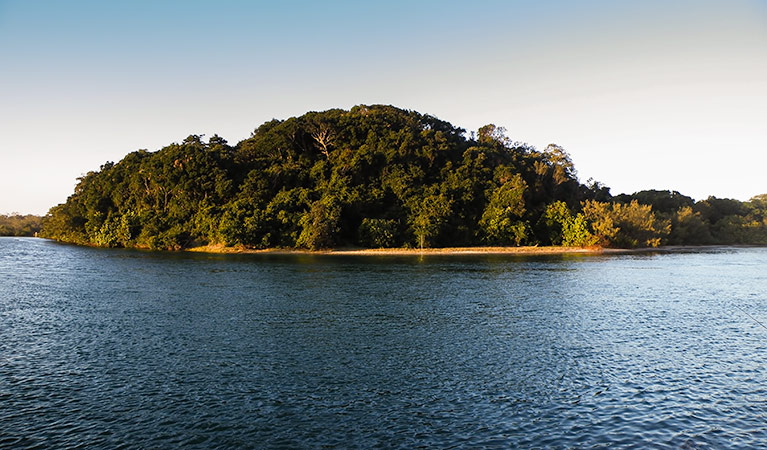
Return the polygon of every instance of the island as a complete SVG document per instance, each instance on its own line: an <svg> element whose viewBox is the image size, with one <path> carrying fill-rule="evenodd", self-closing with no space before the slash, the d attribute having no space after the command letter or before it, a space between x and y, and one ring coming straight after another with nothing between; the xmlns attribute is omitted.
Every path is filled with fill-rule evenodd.
<svg viewBox="0 0 767 450"><path fill-rule="evenodd" d="M613 196L608 187L596 181L579 182L572 159L562 146L551 144L542 150L508 137L504 128L489 124L472 133L430 115L386 105L360 105L348 110L336 109L263 123L246 139L233 146L219 136L194 135L156 151L138 150L83 176L65 203L53 207L43 219L39 236L82 245L163 250L250 251L270 249L318 251L343 248L361 249L518 248L564 248L581 251L600 251L605 248L652 248L664 245L767 244L767 194L757 195L747 202L713 197L697 201L676 191L650 190Z"/></svg>

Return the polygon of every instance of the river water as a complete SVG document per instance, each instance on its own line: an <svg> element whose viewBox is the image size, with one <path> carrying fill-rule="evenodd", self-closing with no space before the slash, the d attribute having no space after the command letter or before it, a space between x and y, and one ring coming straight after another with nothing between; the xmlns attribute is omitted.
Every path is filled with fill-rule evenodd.
<svg viewBox="0 0 767 450"><path fill-rule="evenodd" d="M448 448L569 447L752 448L767 442L767 330L757 322L767 323L767 249L757 248L602 256L446 256L210 255L93 249L30 238L1 238L0 243L0 447L190 448Z"/></svg>

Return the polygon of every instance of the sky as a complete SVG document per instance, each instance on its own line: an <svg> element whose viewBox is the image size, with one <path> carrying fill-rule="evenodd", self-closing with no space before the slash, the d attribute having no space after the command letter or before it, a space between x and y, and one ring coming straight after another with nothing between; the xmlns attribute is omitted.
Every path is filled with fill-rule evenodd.
<svg viewBox="0 0 767 450"><path fill-rule="evenodd" d="M699 200L711 195L746 200L767 190L767 0L519 1L297 1L133 1L129 2L0 0L0 213L42 214L71 195L78 177L138 149L157 150L192 134L219 135L235 145L265 121L361 104L389 104L438 117L471 132L488 123L507 128L508 137L542 149L554 142L570 153L582 183L592 178L611 188L614 195L648 189L676 190Z"/></svg>

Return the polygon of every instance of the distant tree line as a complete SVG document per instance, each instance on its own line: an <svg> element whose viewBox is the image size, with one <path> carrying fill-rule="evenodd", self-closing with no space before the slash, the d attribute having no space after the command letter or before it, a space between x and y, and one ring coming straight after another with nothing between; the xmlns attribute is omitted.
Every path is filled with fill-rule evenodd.
<svg viewBox="0 0 767 450"><path fill-rule="evenodd" d="M73 243L111 247L131 247L173 250L207 244L261 248L273 247L318 249L342 246L393 247L499 245L546 245L639 247L667 244L767 244L767 196L759 196L748 202L713 198L697 202L674 191L645 191L612 197L608 188L596 182L579 183L570 155L553 143L541 151L507 137L504 129L490 124L467 137L465 131L435 117L389 106L360 106L347 110L335 109L262 124L250 137L232 146L216 135L206 141L196 134L153 153L143 149L129 154L117 163L107 162L99 170L83 176L66 202L52 208L43 221L42 236Z"/></svg>
<svg viewBox="0 0 767 450"><path fill-rule="evenodd" d="M42 217L33 215L9 214L11 215L0 215L0 236L33 236L42 229Z"/></svg>

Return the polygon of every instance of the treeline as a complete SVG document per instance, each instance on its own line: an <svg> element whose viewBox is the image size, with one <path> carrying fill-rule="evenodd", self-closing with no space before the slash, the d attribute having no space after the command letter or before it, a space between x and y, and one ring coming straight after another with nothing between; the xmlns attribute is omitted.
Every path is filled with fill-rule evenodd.
<svg viewBox="0 0 767 450"><path fill-rule="evenodd" d="M343 246L378 247L459 246L483 245L654 246L665 244L767 243L764 196L746 202L712 198L697 202L676 192L652 191L614 197L598 182L580 183L569 155L560 146L550 145L542 151L508 138L503 129L490 124L467 137L464 130L431 116L387 106L376 105L309 113L282 121L275 119L258 127L250 137L233 146L216 135L206 141L196 135L152 153L142 149L82 177L66 203L53 207L44 219L41 236L86 245L171 249L210 244L256 248L278 247L316 249Z"/></svg>
<svg viewBox="0 0 767 450"><path fill-rule="evenodd" d="M42 217L33 215L22 215L14 213L9 215L0 215L0 236L33 236L41 230L42 224Z"/></svg>
<svg viewBox="0 0 767 450"><path fill-rule="evenodd" d="M697 245L730 244L767 245L767 194L758 195L747 202L712 197L696 202L691 198L674 191L646 190L629 195L623 194L613 197L607 203L589 200L582 202L577 213L560 202L553 203L546 212L545 219L562 232L553 234L552 243L567 246L597 246L628 248L645 247L656 247L662 245Z"/></svg>

